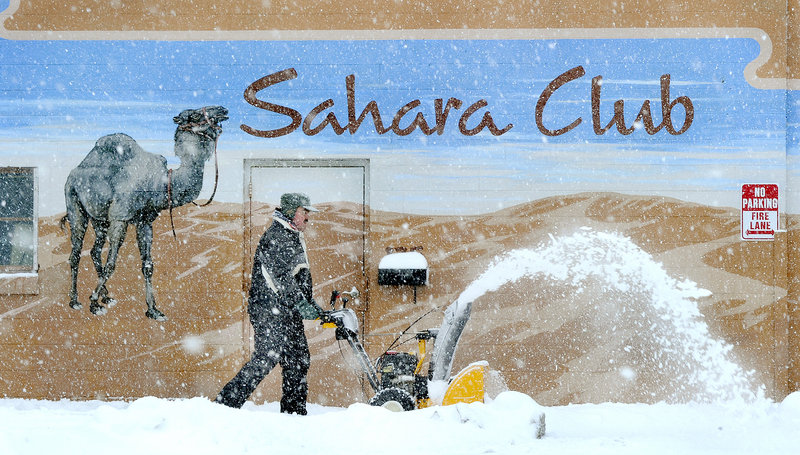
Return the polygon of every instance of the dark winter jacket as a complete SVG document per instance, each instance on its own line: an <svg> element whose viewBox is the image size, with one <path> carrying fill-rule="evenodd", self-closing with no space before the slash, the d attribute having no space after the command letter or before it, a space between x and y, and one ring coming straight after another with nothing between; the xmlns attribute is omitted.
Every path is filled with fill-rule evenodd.
<svg viewBox="0 0 800 455"><path fill-rule="evenodd" d="M273 216L273 223L262 236L254 256L251 285L248 304L250 312L275 311L298 311L304 319L316 319L321 315L321 309L314 301L312 295L312 281L303 234L292 226L290 221L277 209Z"/></svg>

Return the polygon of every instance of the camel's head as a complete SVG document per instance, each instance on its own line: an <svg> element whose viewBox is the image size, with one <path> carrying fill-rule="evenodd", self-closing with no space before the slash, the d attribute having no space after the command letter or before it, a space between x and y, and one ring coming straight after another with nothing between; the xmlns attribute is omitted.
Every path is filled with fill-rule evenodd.
<svg viewBox="0 0 800 455"><path fill-rule="evenodd" d="M221 123L229 118L227 108L220 106L207 106L199 109L186 109L172 119L178 126L178 131L187 131L215 141L222 131Z"/></svg>

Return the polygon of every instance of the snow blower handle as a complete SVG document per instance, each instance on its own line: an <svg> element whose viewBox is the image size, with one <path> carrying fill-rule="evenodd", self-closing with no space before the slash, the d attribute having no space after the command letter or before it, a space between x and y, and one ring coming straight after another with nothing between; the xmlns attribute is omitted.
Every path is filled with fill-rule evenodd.
<svg viewBox="0 0 800 455"><path fill-rule="evenodd" d="M353 287L350 291L341 292L337 290L333 290L331 294L330 301L331 310L336 310L336 301L341 300L342 304L342 308L346 308L347 304L351 298L355 300L358 304L358 298L360 294L357 288Z"/></svg>
<svg viewBox="0 0 800 455"><path fill-rule="evenodd" d="M336 304L337 300L341 301L341 309L346 308L348 301L349 303L349 298L346 294L336 290L333 290L331 294L330 301L331 311L336 311Z"/></svg>
<svg viewBox="0 0 800 455"><path fill-rule="evenodd" d="M359 327L358 319L355 313L352 309L344 308L339 310L325 311L320 317L320 323L325 328L336 328L336 339L342 340L352 338L357 340Z"/></svg>
<svg viewBox="0 0 800 455"><path fill-rule="evenodd" d="M335 310L335 304L336 300L340 298L341 294L339 291L335 290L331 291L330 304L332 310Z"/></svg>
<svg viewBox="0 0 800 455"><path fill-rule="evenodd" d="M359 326L358 319L354 311L348 308L344 308L337 310L333 310L324 312L320 319L324 328L335 328L335 336L337 340L346 340L353 350L360 366L370 384L375 391L380 390L378 375L358 337Z"/></svg>
<svg viewBox="0 0 800 455"><path fill-rule="evenodd" d="M335 289L331 293L330 302L331 310L322 312L324 313L319 317L322 326L326 328L335 328L337 333L337 339L346 339L345 333L349 333L357 339L358 327L359 329L358 320L353 310L346 307L351 297L357 299L359 292L354 286L350 292L341 292ZM336 301L342 302L340 308L336 310Z"/></svg>

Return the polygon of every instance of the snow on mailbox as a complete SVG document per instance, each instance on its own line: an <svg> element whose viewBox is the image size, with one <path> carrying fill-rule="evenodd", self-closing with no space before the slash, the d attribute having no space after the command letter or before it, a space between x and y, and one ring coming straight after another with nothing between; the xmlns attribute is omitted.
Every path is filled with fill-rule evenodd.
<svg viewBox="0 0 800 455"><path fill-rule="evenodd" d="M383 285L404 285L419 286L427 284L428 276L428 263L426 258L422 254L417 251L409 251L407 252L396 252L388 254L381 259L378 270L378 284Z"/></svg>

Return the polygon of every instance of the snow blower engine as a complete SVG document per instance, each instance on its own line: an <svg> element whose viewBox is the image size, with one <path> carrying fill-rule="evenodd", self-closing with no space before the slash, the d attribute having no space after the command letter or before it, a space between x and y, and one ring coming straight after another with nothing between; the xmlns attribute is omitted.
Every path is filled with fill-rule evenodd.
<svg viewBox="0 0 800 455"><path fill-rule="evenodd" d="M427 407L436 404L446 405L461 402L484 401L484 378L487 366L486 362L478 362L468 366L453 378L449 377L456 345L469 315L471 304L462 305L457 302L447 309L444 322L440 328L420 331L415 333L418 346L418 353L386 350L373 365L358 338L358 320L353 310L346 307L351 298L356 300L359 294L357 288L347 292L333 291L330 300L332 310L324 313L321 320L323 326L336 329L336 340L346 340L354 352L360 367L375 393L368 403L375 406L382 406L396 411ZM436 380L448 385L440 403L431 399L428 386ZM428 341L434 342L435 349L428 363L428 372L422 373L423 366L428 358ZM338 301L340 308L336 309Z"/></svg>

